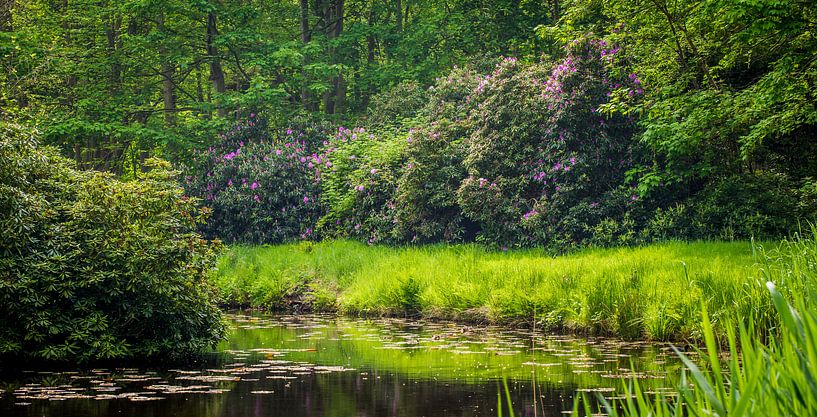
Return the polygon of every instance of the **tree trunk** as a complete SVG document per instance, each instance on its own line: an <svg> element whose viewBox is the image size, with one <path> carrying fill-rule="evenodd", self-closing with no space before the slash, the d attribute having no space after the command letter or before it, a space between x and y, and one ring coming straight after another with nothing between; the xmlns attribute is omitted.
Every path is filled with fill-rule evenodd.
<svg viewBox="0 0 817 417"><path fill-rule="evenodd" d="M328 114L333 114L342 112L345 101L345 84L341 75L330 78L330 89L324 95L324 111ZM343 28L344 8L344 0L335 0L333 4L328 5L325 10L324 17L324 28L328 38L333 39L338 38L342 32ZM337 62L337 51L332 50L333 62ZM336 106L340 102L340 107Z"/></svg>
<svg viewBox="0 0 817 417"><path fill-rule="evenodd" d="M335 96L334 113L340 114L345 111L346 91L346 84L342 73L336 77L335 86ZM335 15L336 21L334 29L334 34L333 38L337 38L342 34L344 19L344 0L337 0L335 7Z"/></svg>
<svg viewBox="0 0 817 417"><path fill-rule="evenodd" d="M12 11L15 5L15 0L0 0L0 32L13 32L13 26Z"/></svg>
<svg viewBox="0 0 817 417"><path fill-rule="evenodd" d="M225 78L218 51L215 45L215 39L218 34L217 23L217 17L214 11L208 12L206 30L206 51L208 56L210 72L210 78L218 100L218 96L226 91ZM217 113L219 117L226 117L226 110L221 104L217 104Z"/></svg>
<svg viewBox="0 0 817 417"><path fill-rule="evenodd" d="M334 110L336 114L341 114L345 112L346 98L346 83L343 74L339 74L336 79L335 89L336 93L335 101L334 106Z"/></svg>
<svg viewBox="0 0 817 417"><path fill-rule="evenodd" d="M308 44L311 40L311 36L309 24L309 0L300 0L300 24L301 40L304 45ZM300 93L301 103L305 110L313 111L315 110L312 97L309 91L307 84L308 82L306 73L302 69L301 74L303 82ZM308 64L308 60L305 58L304 65Z"/></svg>
<svg viewBox="0 0 817 417"><path fill-rule="evenodd" d="M403 14L401 0L396 0L395 5L396 28L398 32L402 32L403 26Z"/></svg>
<svg viewBox="0 0 817 417"><path fill-rule="evenodd" d="M550 10L551 18L552 22L550 23L554 24L558 21L561 13L560 4L560 0L551 0L550 3Z"/></svg>
<svg viewBox="0 0 817 417"><path fill-rule="evenodd" d="M63 0L61 9L57 9L60 14L61 12L62 20L63 37L66 49L68 49L72 43L71 31L72 29L68 17L70 13L68 0ZM71 73L67 76L66 85L69 89L73 89L78 84L78 79L76 75ZM73 98L73 93L69 95Z"/></svg>
<svg viewBox="0 0 817 417"><path fill-rule="evenodd" d="M107 42L107 51L111 62L110 75L111 77L110 92L115 94L120 92L121 82L121 75L122 69L118 53L121 48L121 38L120 33L122 21L122 17L118 16L111 19L105 26L105 30Z"/></svg>
<svg viewBox="0 0 817 417"><path fill-rule="evenodd" d="M174 76L174 66L169 60L167 51L164 46L160 46L160 53L162 61L161 67L162 85L162 93L164 108L164 120L166 126L176 126L176 101L174 91L173 74ZM161 10L157 20L157 29L161 32L165 32L164 19L164 12Z"/></svg>
<svg viewBox="0 0 817 417"><path fill-rule="evenodd" d="M375 59L376 39L372 31L376 22L376 18L375 7L373 3L369 13L368 20L368 26L369 32L367 35L367 64L372 65Z"/></svg>

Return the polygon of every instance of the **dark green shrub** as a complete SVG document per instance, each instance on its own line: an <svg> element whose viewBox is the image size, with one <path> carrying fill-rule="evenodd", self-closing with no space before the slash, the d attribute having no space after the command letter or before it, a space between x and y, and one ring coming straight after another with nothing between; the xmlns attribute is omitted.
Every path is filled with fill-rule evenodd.
<svg viewBox="0 0 817 417"><path fill-rule="evenodd" d="M482 241L516 245L539 244L566 240L581 241L583 236L569 237L573 232L560 226L571 208L583 204L605 210L610 190L616 190L624 183L626 170L632 165L638 151L631 138L635 128L633 119L616 110L623 102L636 100L641 92L636 74L624 74L616 56L618 49L608 46L603 40L579 39L570 44L563 59L553 65L539 64L525 66L511 58L505 59L477 88L472 98L479 102L471 116L475 124L468 139L468 156L463 160L469 175L459 190L458 199L464 213L480 224ZM598 215L597 220L584 226L591 227L604 217ZM617 101L617 107L610 106L613 99Z"/></svg>
<svg viewBox="0 0 817 417"><path fill-rule="evenodd" d="M767 172L760 172L753 174L737 175L715 181L690 200L692 208L694 238L746 239L752 237L762 239L783 236L796 229L798 220L813 220L805 213L801 213L799 205L801 197L797 184L784 175Z"/></svg>
<svg viewBox="0 0 817 417"><path fill-rule="evenodd" d="M426 104L428 99L428 95L421 85L414 81L404 81L391 88L372 97L367 112L368 122L373 126L398 125L409 119L414 118Z"/></svg>
<svg viewBox="0 0 817 417"><path fill-rule="evenodd" d="M207 237L216 237L230 242L273 243L313 236L315 224L324 211L319 191L322 172L332 167L327 155L334 149L328 144L333 131L328 125L312 122L294 122L289 129L269 130L262 119L252 118L239 124L222 136L220 143L201 152L196 156L186 178L186 188L189 194L201 198L208 207L212 208L212 217L202 229Z"/></svg>
<svg viewBox="0 0 817 417"><path fill-rule="evenodd" d="M396 206L397 233L402 239L412 242L456 241L472 237L475 227L463 214L457 202L456 192L467 173L463 164L467 149L464 141L470 133L471 123L469 116L477 103L470 98L483 78L469 69L455 68L447 77L441 78L429 89L429 100L422 112L416 127L409 131L405 153L406 165L397 183Z"/></svg>
<svg viewBox="0 0 817 417"><path fill-rule="evenodd" d="M355 237L370 243L394 241L395 231L395 185L402 169L403 160L402 155L406 142L405 138L392 132L381 132L376 135L361 128L348 129L340 128L338 133L330 142L329 146L332 151L329 157L331 168L323 173L321 187L322 197L328 211L318 224L320 232L336 237Z"/></svg>
<svg viewBox="0 0 817 417"><path fill-rule="evenodd" d="M216 246L195 234L195 225L202 217L193 200L185 197L169 164L157 160L148 162L150 169L136 181L120 182L108 174L80 171L50 148L39 148L36 139L22 128L0 124L0 304L0 355L70 361L86 361L102 359L186 355L208 349L223 336L224 327L205 278L213 265Z"/></svg>

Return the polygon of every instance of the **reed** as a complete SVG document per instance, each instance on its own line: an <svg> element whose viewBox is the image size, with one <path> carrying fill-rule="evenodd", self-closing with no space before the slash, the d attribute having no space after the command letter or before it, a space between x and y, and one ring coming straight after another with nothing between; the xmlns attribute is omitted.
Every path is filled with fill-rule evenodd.
<svg viewBox="0 0 817 417"><path fill-rule="evenodd" d="M764 299L773 305L774 322L777 326L756 331L762 324L733 314L728 320L736 326L729 326L725 339L729 358L724 360L723 349L707 310L702 311L701 321L706 346L699 351L703 361L694 361L681 350L676 351L686 368L678 387L678 393L670 397L647 395L638 380L626 382L624 399L609 401L600 396L594 400L584 395L574 408L574 415L587 415L601 412L612 417L627 416L733 416L817 416L817 312L814 308L815 300L814 284L817 280L817 244L814 235L810 238L797 238L784 242L773 251L762 253L762 273L766 279Z"/></svg>

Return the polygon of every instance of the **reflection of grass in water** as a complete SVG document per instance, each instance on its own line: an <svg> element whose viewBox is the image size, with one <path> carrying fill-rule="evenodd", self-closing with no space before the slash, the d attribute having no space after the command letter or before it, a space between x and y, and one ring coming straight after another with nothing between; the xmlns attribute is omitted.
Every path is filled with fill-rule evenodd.
<svg viewBox="0 0 817 417"><path fill-rule="evenodd" d="M616 378L601 376L620 374L619 367L629 367L632 359L641 373L655 375L666 369L679 368L677 364L664 365L658 359L661 352L656 348L640 350L636 358L623 357L614 362L601 362L616 353L612 348L607 350L591 346L581 340L565 341L538 338L537 350L532 352L516 343L530 344L530 340L516 339L498 332L475 329L471 335L460 335L461 327L430 323L424 331L405 332L395 328L395 324L379 324L360 320L328 319L314 321L318 326L307 325L299 329L271 325L263 316L258 316L258 328L252 329L237 328L231 331L229 339L220 346L220 350L247 350L261 348L285 350L292 349L282 359L328 365L341 365L364 371L393 373L410 378L431 379L471 383L504 378L526 381L535 380L537 384L589 387L616 385ZM663 386L670 383L662 379L653 379L645 383L650 386ZM506 354L513 350L520 350L517 354ZM411 344L397 344L408 340ZM331 324L324 328L319 326L327 323Z"/></svg>
<svg viewBox="0 0 817 417"><path fill-rule="evenodd" d="M750 242L726 243L708 242L660 244L639 248L585 250L574 254L553 258L537 250L493 252L475 245L441 245L395 248L362 245L349 240L272 246L234 247L222 257L214 279L226 302L236 305L275 307L284 307L294 298L325 308L337 308L348 314L402 314L418 312L424 316L505 323L530 322L533 315L544 329L564 329L634 338L644 337L658 340L699 338L701 333L699 314L701 304L706 303L719 333L725 333L717 319L728 311L761 319L769 317L772 310L755 284L757 272Z"/></svg>

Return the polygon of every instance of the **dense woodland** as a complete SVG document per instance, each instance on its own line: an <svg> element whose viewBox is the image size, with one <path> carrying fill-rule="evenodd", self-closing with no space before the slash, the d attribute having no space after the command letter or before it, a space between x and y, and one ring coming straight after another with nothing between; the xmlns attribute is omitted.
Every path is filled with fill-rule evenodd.
<svg viewBox="0 0 817 417"><path fill-rule="evenodd" d="M232 241L275 242L306 237L356 236L371 242L483 241L502 245L617 245L671 238L737 238L782 236L814 215L817 166L815 97L817 7L809 1L499 1L437 0L349 1L60 1L6 1L0 14L1 120L38 129L41 143L56 146L82 169L109 171L125 180L138 179L152 156L167 159L188 172L187 190L215 212L206 235ZM297 151L269 162L261 153L284 149L288 140ZM294 157L323 169L286 165Z"/></svg>
<svg viewBox="0 0 817 417"><path fill-rule="evenodd" d="M371 244L480 243L489 248L544 247L555 253L581 247L636 245L675 239L778 239L799 231L817 215L817 2L802 0L497 0L237 0L4 0L0 8L0 320L0 353L59 359L146 356L199 350L223 334L207 280L219 242L264 243L350 238ZM148 319L167 326L133 326Z"/></svg>

